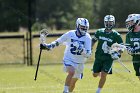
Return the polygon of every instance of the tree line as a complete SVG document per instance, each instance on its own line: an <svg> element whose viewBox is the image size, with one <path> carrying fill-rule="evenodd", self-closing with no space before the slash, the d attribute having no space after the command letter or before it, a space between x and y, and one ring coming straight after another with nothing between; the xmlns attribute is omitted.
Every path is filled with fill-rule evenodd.
<svg viewBox="0 0 140 93"><path fill-rule="evenodd" d="M63 29L74 29L75 25L75 22L78 17L84 17L88 19L90 23L90 28L99 28L104 26L104 24L103 19L105 15L110 14L114 15L116 19L116 27L125 27L125 18L126 20L128 14L133 13L140 13L140 11L139 0L30 0L32 5L31 4L32 14L31 18L32 24L32 30L41 29L41 27L45 27L47 28L60 30ZM0 26L0 31L18 31L20 27L24 27L26 28L28 27L28 23L29 17L28 18L29 10L28 12L29 6L28 7L29 0L0 0Z"/></svg>

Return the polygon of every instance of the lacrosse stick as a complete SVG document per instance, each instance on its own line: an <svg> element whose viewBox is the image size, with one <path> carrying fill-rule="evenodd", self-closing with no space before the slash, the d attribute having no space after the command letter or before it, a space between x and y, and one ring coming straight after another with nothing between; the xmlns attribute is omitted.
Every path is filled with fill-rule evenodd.
<svg viewBox="0 0 140 93"><path fill-rule="evenodd" d="M127 72L131 73L131 70L130 70L124 65L120 59L120 57L117 62L118 62L125 68ZM109 74L111 70L113 66L113 64L115 62L113 62L108 72Z"/></svg>
<svg viewBox="0 0 140 93"><path fill-rule="evenodd" d="M127 71L130 73L132 72L124 65L120 59L119 57L118 61L126 70Z"/></svg>
<svg viewBox="0 0 140 93"><path fill-rule="evenodd" d="M127 49L126 46L127 45L117 44L119 43L114 43L111 47L109 51L110 55L111 54L114 52L122 52ZM131 72L121 61L119 57L118 59L118 62L129 72ZM108 72L109 74L111 70L114 62L113 62Z"/></svg>
<svg viewBox="0 0 140 93"><path fill-rule="evenodd" d="M123 51L127 49L128 44L123 45L119 44L115 43L117 44L113 44L112 49L113 51L117 51L118 53L119 50ZM130 74L131 72L122 62L120 58L119 57L118 61L126 70L126 72L127 70Z"/></svg>
<svg viewBox="0 0 140 93"><path fill-rule="evenodd" d="M48 34L48 30L46 29L42 29L40 32L40 43L42 44L46 42L46 37ZM35 75L34 80L38 79L37 78L38 71L39 67L40 61L42 50L43 49L40 49L40 53L39 54L37 66Z"/></svg>

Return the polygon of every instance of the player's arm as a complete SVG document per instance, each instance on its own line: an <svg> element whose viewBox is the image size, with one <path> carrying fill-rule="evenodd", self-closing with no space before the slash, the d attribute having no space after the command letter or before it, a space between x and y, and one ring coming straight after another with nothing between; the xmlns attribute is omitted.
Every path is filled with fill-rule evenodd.
<svg viewBox="0 0 140 93"><path fill-rule="evenodd" d="M93 47L97 40L98 39L92 38L91 41L91 47ZM93 35L93 37L94 37L94 36Z"/></svg>
<svg viewBox="0 0 140 93"><path fill-rule="evenodd" d="M45 43L41 44L40 45L40 49L49 50L50 50L56 47L57 46L59 46L59 42L55 41L52 42L48 44Z"/></svg>
<svg viewBox="0 0 140 93"><path fill-rule="evenodd" d="M123 53L123 52L125 48L124 44L123 46L123 41L121 35L118 33L116 33L115 40L116 38L116 43L114 43L111 47L110 54L113 60L116 60L120 58L122 53Z"/></svg>
<svg viewBox="0 0 140 93"><path fill-rule="evenodd" d="M127 50L128 54L133 55L140 55L140 47L134 46L130 46L130 44L127 48Z"/></svg>
<svg viewBox="0 0 140 93"><path fill-rule="evenodd" d="M91 48L92 50L94 45L97 41L99 36L99 30L97 30L95 34L92 36L91 43Z"/></svg>
<svg viewBox="0 0 140 93"><path fill-rule="evenodd" d="M40 44L40 49L49 50L50 50L58 46L67 40L68 36L68 32L64 34L56 40L48 44L44 43L45 44Z"/></svg>
<svg viewBox="0 0 140 93"><path fill-rule="evenodd" d="M120 47L119 49L120 45L121 44L115 43L113 44L112 44L110 48L109 53L114 61L115 60L116 60L120 58L121 54L119 51L120 51Z"/></svg>
<svg viewBox="0 0 140 93"><path fill-rule="evenodd" d="M140 55L140 47L138 46L137 45L137 44L134 46L130 44L130 38L128 33L126 36L126 40L127 50L128 54L133 55ZM138 45L139 45L139 44L138 43Z"/></svg>
<svg viewBox="0 0 140 93"><path fill-rule="evenodd" d="M127 46L127 50L128 54L132 55L133 49L133 48L130 44L130 39L128 33L126 36L126 41L125 42Z"/></svg>
<svg viewBox="0 0 140 93"><path fill-rule="evenodd" d="M90 57L92 53L91 50L91 46L92 42L91 41L91 37L89 37L86 41L85 45L85 49L84 47L83 50L81 54L85 57L88 58Z"/></svg>
<svg viewBox="0 0 140 93"><path fill-rule="evenodd" d="M115 40L116 38L116 43L113 44L112 47L114 46L115 47L119 47L117 51L118 52L120 56L118 57L121 57L121 52L122 54L125 48L124 43L123 45L123 40L120 34L118 33L116 33Z"/></svg>

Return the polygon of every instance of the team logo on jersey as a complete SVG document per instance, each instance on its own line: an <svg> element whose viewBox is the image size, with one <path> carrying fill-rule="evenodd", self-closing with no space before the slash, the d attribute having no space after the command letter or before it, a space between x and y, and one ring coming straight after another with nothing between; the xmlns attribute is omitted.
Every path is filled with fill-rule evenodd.
<svg viewBox="0 0 140 93"><path fill-rule="evenodd" d="M130 41L140 41L140 38L130 38Z"/></svg>
<svg viewBox="0 0 140 93"><path fill-rule="evenodd" d="M99 39L104 40L109 42L113 42L113 40L112 39L100 36L99 35Z"/></svg>

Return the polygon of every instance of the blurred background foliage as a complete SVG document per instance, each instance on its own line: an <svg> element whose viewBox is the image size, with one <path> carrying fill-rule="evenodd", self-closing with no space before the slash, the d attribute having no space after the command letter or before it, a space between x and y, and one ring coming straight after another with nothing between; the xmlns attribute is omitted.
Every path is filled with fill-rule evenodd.
<svg viewBox="0 0 140 93"><path fill-rule="evenodd" d="M32 30L34 31L39 30L43 28L48 28L52 30L56 29L57 30L70 29L74 29L75 27L75 22L78 17L83 17L87 18L90 22L90 29L99 28L104 26L103 23L103 19L105 15L110 14L114 15L116 19L116 26L117 28L121 28L125 27L125 20L128 14L133 13L140 13L140 5L139 0L31 0L32 4L31 6L32 10L32 19L31 17L32 23ZM6 31L19 31L19 28L23 27L26 28L28 27L28 19L29 19L28 15L28 11L29 7L28 6L29 0L0 0L0 30L1 32Z"/></svg>

